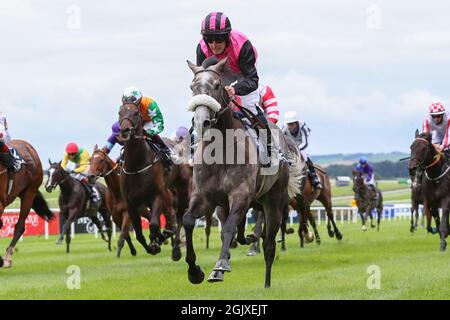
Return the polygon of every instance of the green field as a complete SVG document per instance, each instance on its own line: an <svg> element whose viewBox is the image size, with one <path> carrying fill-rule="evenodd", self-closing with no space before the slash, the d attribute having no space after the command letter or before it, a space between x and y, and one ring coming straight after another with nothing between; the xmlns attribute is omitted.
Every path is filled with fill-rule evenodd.
<svg viewBox="0 0 450 320"><path fill-rule="evenodd" d="M297 238L292 234L287 239L288 252L277 251L277 258L273 270L272 288L264 289L264 264L262 256L246 257L247 247L240 247L232 250L232 272L226 274L224 283L203 283L199 285L190 285L186 276L187 266L183 259L178 262L171 262L169 246L164 246L161 254L157 256L148 256L137 243L138 255L132 258L125 247L122 259L115 258L115 254L107 251L105 243L91 235L77 235L72 244L72 253L66 255L64 246L55 246L55 237L48 240L38 237L30 237L19 243L12 269L0 269L0 299L242 299L248 300L259 299L448 299L450 293L448 267L450 259L449 253L440 253L438 236L426 234L422 228L415 234L410 234L408 221L383 221L380 232L371 229L363 234L358 224L338 224L344 236L340 243L326 235L324 223L320 227L322 245L310 244L299 250ZM203 229L197 228L195 234L198 262L208 276L219 254L220 243L217 229L213 229L211 249L207 251L204 247ZM79 266L81 271L81 289L69 290L65 285L69 275L65 272L70 265ZM368 276L367 268L372 265L378 266L381 271L381 289L367 289ZM0 248L6 248L9 239L0 239Z"/></svg>

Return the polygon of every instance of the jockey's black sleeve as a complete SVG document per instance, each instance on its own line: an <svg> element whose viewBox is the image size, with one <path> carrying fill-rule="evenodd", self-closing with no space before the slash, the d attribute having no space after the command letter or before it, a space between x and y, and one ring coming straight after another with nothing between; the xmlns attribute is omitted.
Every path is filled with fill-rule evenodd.
<svg viewBox="0 0 450 320"><path fill-rule="evenodd" d="M256 57L251 43L248 39L242 47L238 57L238 64L244 78L244 79L233 86L237 95L246 95L256 90L258 86L259 79L255 64L256 64Z"/></svg>
<svg viewBox="0 0 450 320"><path fill-rule="evenodd" d="M197 58L196 62L197 66L201 66L203 62L206 58L206 57L202 49L200 44L198 44L196 52L196 56Z"/></svg>

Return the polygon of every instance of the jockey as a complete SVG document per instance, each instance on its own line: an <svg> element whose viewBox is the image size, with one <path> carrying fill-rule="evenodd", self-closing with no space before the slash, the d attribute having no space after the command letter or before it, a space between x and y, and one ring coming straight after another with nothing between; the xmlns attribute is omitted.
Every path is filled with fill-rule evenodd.
<svg viewBox="0 0 450 320"><path fill-rule="evenodd" d="M356 167L356 169L360 171L364 174L366 175L364 182L364 183L374 191L376 196L377 196L375 179L374 176L374 171L373 167L369 164L367 158L363 156L364 157L361 157Z"/></svg>
<svg viewBox="0 0 450 320"><path fill-rule="evenodd" d="M11 173L15 173L19 171L21 167L22 161L13 156L11 149L7 146L11 140L10 135L8 131L8 125L5 117L0 111L0 162L6 166L7 170Z"/></svg>
<svg viewBox="0 0 450 320"><path fill-rule="evenodd" d="M296 143L302 155L306 162L308 169L308 176L311 182L312 186L316 189L322 189L323 187L321 182L317 175L314 165L310 157L309 151L308 151L310 131L311 131L304 121L298 119L296 111L288 111L285 115L285 125L282 130L284 134L291 137Z"/></svg>
<svg viewBox="0 0 450 320"><path fill-rule="evenodd" d="M432 143L441 151L447 151L449 147L450 143L450 114L445 110L444 105L440 102L436 102L431 104L429 108L429 112L426 116L423 122L422 127L422 132L430 133L432 137Z"/></svg>
<svg viewBox="0 0 450 320"><path fill-rule="evenodd" d="M259 106L263 109L264 113L268 120L276 124L277 124L279 117L280 112L279 111L277 98L275 96L271 87L266 84L260 83L258 88L259 96Z"/></svg>
<svg viewBox="0 0 450 320"><path fill-rule="evenodd" d="M189 129L183 126L181 126L177 128L172 137L172 140L177 143L178 143L182 142L185 137L185 136L189 134Z"/></svg>
<svg viewBox="0 0 450 320"><path fill-rule="evenodd" d="M112 126L111 129L112 131L110 136L107 140L106 144L105 145L102 149L106 154L109 154L114 147L116 143L119 143L119 145L123 145L123 142L117 139L118 136L120 132L120 126L119 122L115 122Z"/></svg>
<svg viewBox="0 0 450 320"><path fill-rule="evenodd" d="M88 151L83 148L79 148L76 143L71 142L67 144L65 153L62 161L61 166L64 170L67 170L68 161L75 163L75 168L70 171L70 175L87 186L90 193L89 196L91 200L91 205L88 211L94 211L94 209L98 209L98 206L101 199L99 193L94 185L89 184L86 177L86 173L88 170L90 155Z"/></svg>
<svg viewBox="0 0 450 320"><path fill-rule="evenodd" d="M159 107L156 101L149 97L144 97L139 89L135 87L129 87L124 89L122 99L122 103L131 102L138 106L143 120L143 128L146 135L159 149L159 155L165 166L168 168L173 164L172 156L175 156L164 142L159 135L164 129L164 120Z"/></svg>
<svg viewBox="0 0 450 320"><path fill-rule="evenodd" d="M267 120L258 107L259 101L259 79L256 67L257 52L246 35L236 30L232 30L229 18L223 12L212 12L206 16L202 23L201 31L202 39L197 46L196 52L197 58L197 66L201 66L205 60L213 57L219 59L227 58L227 68L230 72L234 82L226 83L225 89L228 95L231 99L235 99L236 95L240 96L242 106L252 112L255 118L256 116L264 127L259 129L268 128ZM268 129L266 147L267 151L268 163L263 164L263 166L270 166L271 150L271 133Z"/></svg>

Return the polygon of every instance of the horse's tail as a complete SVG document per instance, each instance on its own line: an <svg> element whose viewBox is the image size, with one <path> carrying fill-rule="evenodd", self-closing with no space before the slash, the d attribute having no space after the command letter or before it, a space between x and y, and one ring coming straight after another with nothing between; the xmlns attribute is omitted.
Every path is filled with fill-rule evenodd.
<svg viewBox="0 0 450 320"><path fill-rule="evenodd" d="M42 218L47 221L52 219L55 217L53 212L50 210L46 201L41 192L38 190L36 195L33 201L32 207L35 212Z"/></svg>
<svg viewBox="0 0 450 320"><path fill-rule="evenodd" d="M288 194L291 199L295 197L295 195L300 194L302 190L301 189L301 184L304 166L304 161L302 161L302 157L300 153L296 150L290 150L287 155L287 158L290 163L289 168Z"/></svg>

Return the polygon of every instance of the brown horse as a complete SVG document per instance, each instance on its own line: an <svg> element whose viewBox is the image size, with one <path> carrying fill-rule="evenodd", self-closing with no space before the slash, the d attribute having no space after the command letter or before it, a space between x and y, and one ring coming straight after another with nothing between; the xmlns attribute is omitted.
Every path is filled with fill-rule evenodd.
<svg viewBox="0 0 450 320"><path fill-rule="evenodd" d="M191 171L188 164L182 164L172 165L169 173L165 170L158 154L154 147L144 134L142 117L138 107L133 103L126 103L121 106L119 113L120 133L119 137L124 143L124 150L123 154L124 162L121 174L121 187L123 195L127 203L128 211L138 240L149 254L158 254L161 250L160 245L170 236L172 241L172 259L177 262L181 257L180 242L181 218L188 205ZM151 212L150 235L150 244L148 245L142 231L140 218L149 207ZM159 218L164 211L167 223L165 232L161 233ZM163 139L165 144L174 149L175 143L169 139Z"/></svg>
<svg viewBox="0 0 450 320"><path fill-rule="evenodd" d="M120 187L120 173L119 165L114 161L101 149L100 150L96 144L89 163L88 179L91 184L100 177L104 178L108 188L105 196L107 205L114 222L121 230L118 242L117 257L119 258L125 242L126 241L129 247L132 256L136 256L136 250L133 244L129 233L131 222L128 212L125 200L122 195ZM150 221L150 213L147 209L144 213L144 217Z"/></svg>
<svg viewBox="0 0 450 320"><path fill-rule="evenodd" d="M107 207L105 199L106 187L102 184L96 182L95 186L100 195L101 201L99 205L98 210L103 219L103 224L100 221L97 216L97 209L95 212L88 210L89 194L82 182L72 177L69 172L65 171L61 166L61 162L57 163L52 163L49 158L50 167L48 171L48 179L46 185L46 191L50 193L59 185L61 192L58 198L60 213L65 220L60 236L57 241L57 245L61 244L65 236L66 244L66 252L69 253L71 240L70 229L70 225L79 218L87 214L89 218L97 227L103 240L108 243L108 250L111 251L111 240L112 228L111 215ZM104 236L103 225L105 226L106 230L107 238Z"/></svg>
<svg viewBox="0 0 450 320"><path fill-rule="evenodd" d="M368 215L371 220L371 227L374 228L372 212L375 208L377 212L377 231L379 231L380 221L383 208L383 199L381 191L377 187L375 192L365 184L362 172L358 170L353 170L353 190L355 194L355 198L357 207L362 220L362 230L366 232L367 228L365 225L367 217Z"/></svg>
<svg viewBox="0 0 450 320"><path fill-rule="evenodd" d="M309 179L307 179L305 186L304 195L307 205L307 209L306 216L314 231L315 238L317 244L322 243L317 228L315 218L310 209L312 203L316 200L320 202L324 206L327 217L327 228L328 234L332 239L335 235L337 240L342 240L343 237L336 224L332 208L331 183L329 178L325 171L322 167L315 165L317 175L322 182L323 187L322 189L314 190ZM297 211L301 209L296 202L294 198L291 204ZM299 227L303 222L304 215L299 214ZM301 241L303 235L300 230L298 231Z"/></svg>
<svg viewBox="0 0 450 320"><path fill-rule="evenodd" d="M431 142L431 134L425 133L419 134L416 130L416 135L411 147L411 157L409 163L409 171L416 171L416 181L421 181L422 192L426 204L430 211L432 216L436 218L439 214L439 208L442 208L442 221L440 222L439 229L441 239L440 246L440 251L445 251L447 245L446 240L449 230L450 191L450 166L445 159L441 152ZM438 224L438 219L435 223Z"/></svg>
<svg viewBox="0 0 450 320"><path fill-rule="evenodd" d="M270 287L272 266L275 256L276 243L275 238L281 223L283 212L287 211L289 198L301 190L298 181L298 173L303 170L304 163L295 145L285 140L281 130L273 124L269 123L269 128L278 139L280 153L287 156L288 161L281 161L276 165L271 166L270 174L253 158L258 152L255 144L246 133L243 123L235 117L229 105L229 99L224 87L222 73L227 60L223 59L215 65L205 68L196 66L188 61L188 65L195 75L192 84L193 97L189 105L189 110L194 112L194 127L201 140L194 156L194 190L190 201L189 208L183 218L183 224L186 234L186 245L187 249L186 260L188 264L188 278L191 283L198 284L204 280L204 273L196 263L196 257L193 244L193 233L196 219L210 214L219 206L223 213L218 215L222 225L222 247L220 255L208 279L209 282L223 281L224 272L230 272L230 246L233 238L237 231L237 241L241 244L252 244L257 239L253 235L245 237L242 222L248 209L253 202L258 202L263 208L265 214L264 237L264 253L266 264L265 287Z"/></svg>
<svg viewBox="0 0 450 320"><path fill-rule="evenodd" d="M6 207L14 201L18 196L20 199L20 211L19 218L16 224L13 237L6 251L6 255L4 261L0 256L0 267L12 267L12 256L17 242L25 231L25 221L32 207L38 215L46 220L52 219L54 215L49 208L43 196L38 190L43 180L43 169L38 155L35 149L28 142L21 140L12 140L9 145L15 148L20 156L24 159L25 163L21 169L11 177L7 171L6 167L0 164L0 217L3 213ZM9 179L12 179L12 188L8 194ZM0 218L0 228L2 228L3 224Z"/></svg>

